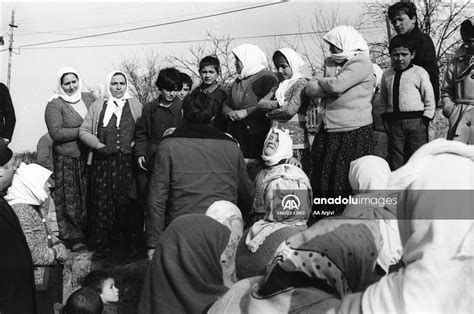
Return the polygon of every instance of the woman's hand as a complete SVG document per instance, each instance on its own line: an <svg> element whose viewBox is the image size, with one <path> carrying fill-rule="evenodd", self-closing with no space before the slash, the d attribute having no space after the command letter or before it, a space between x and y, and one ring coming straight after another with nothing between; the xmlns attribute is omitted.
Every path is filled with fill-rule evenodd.
<svg viewBox="0 0 474 314"><path fill-rule="evenodd" d="M147 171L147 168L145 167L146 163L146 160L145 156L139 156L137 159L137 163L139 168L145 171Z"/></svg>
<svg viewBox="0 0 474 314"><path fill-rule="evenodd" d="M66 261L69 255L69 253L64 244L60 243L52 247L52 248L56 253L56 258L58 261L58 262L62 263Z"/></svg>
<svg viewBox="0 0 474 314"><path fill-rule="evenodd" d="M297 167L302 168L302 166L299 160L294 157L291 157L286 160L286 163Z"/></svg>

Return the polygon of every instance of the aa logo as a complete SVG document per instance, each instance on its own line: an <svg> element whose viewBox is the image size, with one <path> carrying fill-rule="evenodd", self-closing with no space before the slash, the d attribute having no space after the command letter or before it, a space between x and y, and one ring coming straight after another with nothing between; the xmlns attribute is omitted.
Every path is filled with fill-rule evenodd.
<svg viewBox="0 0 474 314"><path fill-rule="evenodd" d="M286 195L282 200L282 204L283 210L299 210L300 205L300 201L298 197L296 195L290 194L288 195Z"/></svg>

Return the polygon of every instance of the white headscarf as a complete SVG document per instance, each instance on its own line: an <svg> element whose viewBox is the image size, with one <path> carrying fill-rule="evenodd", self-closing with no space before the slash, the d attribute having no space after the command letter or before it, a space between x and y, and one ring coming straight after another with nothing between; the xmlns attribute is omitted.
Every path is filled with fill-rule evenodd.
<svg viewBox="0 0 474 314"><path fill-rule="evenodd" d="M237 246L243 234L243 218L240 209L234 204L228 201L222 200L213 203L206 211L206 215L226 226L231 232L228 244L224 252L221 257L221 261L223 270L224 282L226 286L230 287L237 281L235 269L235 261Z"/></svg>
<svg viewBox="0 0 474 314"><path fill-rule="evenodd" d="M385 205L387 206L369 205L358 205L348 204L341 216L374 220L378 222L380 230L383 239L383 243L377 262L387 274L390 266L400 261L403 251L399 234L398 224L396 218L396 211L395 206ZM350 163L349 180L352 188L355 193L370 193L368 194L358 194L354 196L355 198L362 197L390 198L393 196L386 190L391 174L388 163L380 157L370 155L356 159Z"/></svg>
<svg viewBox="0 0 474 314"><path fill-rule="evenodd" d="M77 71L71 67L63 67L58 71L57 76L57 94L54 94L51 98L51 99L58 98L58 97L69 103L75 103L81 100L82 79ZM76 76L78 80L78 87L76 91L73 95L69 96L62 88L61 79L65 74L69 74L70 73L76 75Z"/></svg>
<svg viewBox="0 0 474 314"><path fill-rule="evenodd" d="M341 25L334 28L326 34L323 38L325 41L333 45L342 50L342 52L337 54L332 53L331 56L335 62L340 63L350 59L359 53L362 53L369 57L369 50L368 46L366 42L359 32L351 26Z"/></svg>
<svg viewBox="0 0 474 314"><path fill-rule="evenodd" d="M292 151L293 141L289 135L289 131L287 130L284 131L277 128L271 128L267 135L264 143L264 147L262 151L262 159L265 163L266 166L272 166L278 164L281 160L289 158L293 156L293 149ZM270 156L265 155L264 150L265 152L265 147L268 140L272 133L278 134L278 140L279 144L276 152Z"/></svg>
<svg viewBox="0 0 474 314"><path fill-rule="evenodd" d="M259 72L264 69L268 68L268 64L267 59L264 53L258 46L250 44L242 44L242 45L235 47L232 51L237 58L239 59L243 66L242 70L238 77L242 80Z"/></svg>
<svg viewBox="0 0 474 314"><path fill-rule="evenodd" d="M383 190L387 188L391 173L388 163L383 159L377 156L369 155L354 160L350 164L349 177L350 185L355 193L363 193L378 190Z"/></svg>
<svg viewBox="0 0 474 314"><path fill-rule="evenodd" d="M369 313L446 313L450 312L463 313L471 313L474 302L474 291L471 286L474 281L474 223L472 219L474 180L474 146L452 141L437 140L423 146L410 159L407 164L392 174L393 180L390 184L404 190L399 197L398 206L398 215L401 239L405 249L404 260L406 267L383 278L365 291L362 298L362 311Z"/></svg>
<svg viewBox="0 0 474 314"><path fill-rule="evenodd" d="M117 118L116 124L117 128L120 124L121 117L123 108L125 104L127 99L131 98L128 92L128 80L124 72L120 71L113 71L108 73L106 79L106 83L107 105L106 110L104 114L103 123L104 128L108 124L113 114L115 114ZM110 91L111 81L116 74L120 74L124 76L126 83L126 87L124 95L119 99L113 97Z"/></svg>
<svg viewBox="0 0 474 314"><path fill-rule="evenodd" d="M292 70L292 77L281 82L279 84L278 88L275 93L275 96L280 106L283 106L285 99L285 94L288 89L299 79L303 77L300 72L301 67L305 64L304 60L302 59L300 55L293 50L289 48L282 48L282 49L277 50L283 54Z"/></svg>
<svg viewBox="0 0 474 314"><path fill-rule="evenodd" d="M32 205L42 205L48 197L47 193L44 189L45 184L52 173L51 171L36 164L29 164L21 163L19 168L15 172L11 186L8 190L5 200L11 205L20 203Z"/></svg>

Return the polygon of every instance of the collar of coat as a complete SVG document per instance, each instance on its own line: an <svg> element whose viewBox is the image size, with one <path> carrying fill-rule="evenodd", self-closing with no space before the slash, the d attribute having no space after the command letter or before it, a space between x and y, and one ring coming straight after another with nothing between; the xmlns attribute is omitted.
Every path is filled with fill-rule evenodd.
<svg viewBox="0 0 474 314"><path fill-rule="evenodd" d="M184 138L207 139L214 139L227 140L238 143L234 138L211 125L193 124L184 123L183 125L179 127L172 133L164 137L163 139L170 138Z"/></svg>

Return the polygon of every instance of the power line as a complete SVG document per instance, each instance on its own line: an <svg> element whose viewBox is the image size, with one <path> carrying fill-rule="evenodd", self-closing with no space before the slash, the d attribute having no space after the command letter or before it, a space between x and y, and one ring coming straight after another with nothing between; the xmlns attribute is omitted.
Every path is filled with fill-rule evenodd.
<svg viewBox="0 0 474 314"><path fill-rule="evenodd" d="M75 14L65 15L59 16L56 14L37 18L29 19L20 22L21 25L29 24L37 22L42 22L54 20L69 19L72 17L77 17L86 15L92 15L101 13L105 11L110 12L122 10L143 6L143 4L133 4L135 5L123 6L114 8L109 5L101 9L94 8L92 9L88 9L78 12Z"/></svg>
<svg viewBox="0 0 474 314"><path fill-rule="evenodd" d="M26 50L43 49L41 50L50 49L59 49L82 48L102 48L113 47L136 46L156 45L173 44L178 44L193 43L214 41L216 39L208 38L210 39L186 40L172 41L150 42L139 43L119 44L88 45L72 46L65 46L43 47L21 48ZM294 36L309 35L327 33L329 30L320 30L322 31L300 32L293 33L273 34L259 35L249 36L229 37L230 40L253 39L279 37ZM384 25L379 27L368 27L360 28L357 30L369 30L384 29Z"/></svg>
<svg viewBox="0 0 474 314"><path fill-rule="evenodd" d="M168 22L146 26L139 27L115 31L83 36L72 38L52 41L37 43L26 45L21 46L18 48L22 48L36 46L54 43L63 42L96 37L121 33L134 31L146 29L153 28L161 26L171 25L181 23L197 20L213 17L235 13L250 10L279 4L284 2L275 2L272 3L254 6L246 8L231 10L224 12L212 14L191 18L176 21Z"/></svg>
<svg viewBox="0 0 474 314"><path fill-rule="evenodd" d="M25 33L17 34L17 36L24 36L36 34L55 34L77 36L82 36L78 34L73 34L61 33L64 32L80 30L93 29L103 28L112 26L136 24L148 22L152 21L156 21L167 20L171 18L179 18L196 15L196 14L205 13L204 14L224 11L229 9L233 9L248 8L253 6L247 6L243 7L239 6L240 7L234 7L223 9L213 10L205 12L194 13L174 16L175 17L168 17L157 19L156 18L152 19L143 20L124 23L118 23L103 25L91 26L75 28L65 29L60 30L56 31L35 31L28 29L22 28L25 30L30 31L30 33Z"/></svg>

